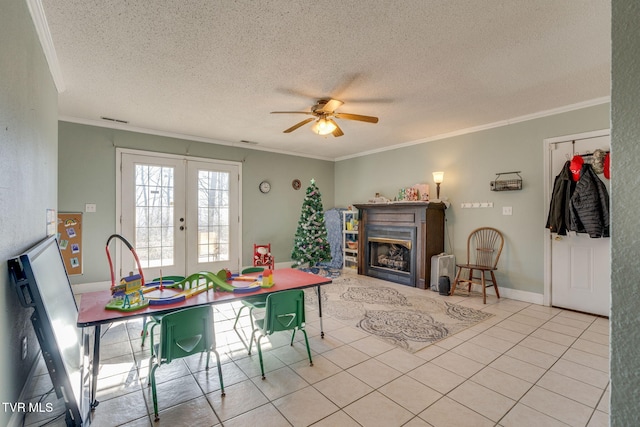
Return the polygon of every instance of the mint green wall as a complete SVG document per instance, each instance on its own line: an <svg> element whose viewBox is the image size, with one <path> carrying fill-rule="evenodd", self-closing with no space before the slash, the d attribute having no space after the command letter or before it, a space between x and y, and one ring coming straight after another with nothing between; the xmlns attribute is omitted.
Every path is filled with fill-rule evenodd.
<svg viewBox="0 0 640 427"><path fill-rule="evenodd" d="M500 286L539 294L543 294L544 278L543 239L546 220L543 183L544 139L559 136L609 128L609 104L604 104L472 133L337 162L335 167L336 193L335 199L337 207L369 200L378 192L391 200L400 188L419 183L429 183L432 197L436 197L432 171L445 171L444 181L441 187L441 198L448 198L452 205L446 212L447 226L446 250L462 260L465 255L467 237L470 231L481 226L492 226L502 230L506 240L497 275ZM490 182L496 178L496 172L521 171L523 191L490 192ZM460 209L461 202L486 202L493 202L493 208L473 209ZM513 216L502 216L502 206L512 206Z"/></svg>
<svg viewBox="0 0 640 427"><path fill-rule="evenodd" d="M243 250L242 261L244 265L251 265L253 243L271 243L276 262L289 262L295 232L306 188L314 177L321 191L325 209L333 208L334 199L334 163L331 162L234 147L64 122L59 122L59 211L82 212L86 203L96 203L98 212L83 214L83 276L71 276L72 284L110 281L108 264L104 249L107 238L116 230L115 206L116 156L116 147L242 162ZM258 183L265 179L272 184L271 192L265 195L259 192ZM296 177L302 181L303 188L297 191L293 190L291 183Z"/></svg>
<svg viewBox="0 0 640 427"><path fill-rule="evenodd" d="M612 5L612 170L611 194L612 208L612 307L610 321L610 376L611 380L610 415L610 426L615 427L639 425L640 415L640 358L637 353L640 346L640 294L638 290L638 262L640 258L640 229L638 225L640 175L637 170L640 163L640 27L637 22L640 15L640 4L635 0L613 0Z"/></svg>
<svg viewBox="0 0 640 427"><path fill-rule="evenodd" d="M0 85L0 216L0 259L2 266L0 277L0 366L0 402L17 402L39 348L30 319L33 309L23 309L19 304L16 293L9 281L5 260L18 255L31 246L46 237L46 209L56 209L57 199L57 93L25 1L11 0L2 2L0 17L0 66L2 78ZM0 411L0 425L8 425L12 414L3 407ZM26 336L28 340L28 354L26 360L21 361L21 339Z"/></svg>

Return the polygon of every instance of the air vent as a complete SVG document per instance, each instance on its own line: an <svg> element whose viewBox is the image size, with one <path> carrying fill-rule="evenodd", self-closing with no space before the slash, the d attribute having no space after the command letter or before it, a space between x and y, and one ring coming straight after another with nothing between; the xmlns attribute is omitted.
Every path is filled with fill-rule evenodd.
<svg viewBox="0 0 640 427"><path fill-rule="evenodd" d="M101 116L101 119L105 120L120 123L127 124L130 122L124 120L107 117Z"/></svg>

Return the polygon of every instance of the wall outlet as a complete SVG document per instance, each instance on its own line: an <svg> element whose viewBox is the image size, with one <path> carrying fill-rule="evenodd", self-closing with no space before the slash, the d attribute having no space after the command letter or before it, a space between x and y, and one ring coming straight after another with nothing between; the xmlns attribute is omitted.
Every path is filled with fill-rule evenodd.
<svg viewBox="0 0 640 427"><path fill-rule="evenodd" d="M96 205L97 204L88 203L86 204L85 205L85 212L90 213L95 213L97 208Z"/></svg>
<svg viewBox="0 0 640 427"><path fill-rule="evenodd" d="M512 207L510 206L504 206L502 209L502 214L505 215L512 215Z"/></svg>
<svg viewBox="0 0 640 427"><path fill-rule="evenodd" d="M22 338L22 345L21 360L25 360L27 358L28 350L28 343L27 338L26 336Z"/></svg>

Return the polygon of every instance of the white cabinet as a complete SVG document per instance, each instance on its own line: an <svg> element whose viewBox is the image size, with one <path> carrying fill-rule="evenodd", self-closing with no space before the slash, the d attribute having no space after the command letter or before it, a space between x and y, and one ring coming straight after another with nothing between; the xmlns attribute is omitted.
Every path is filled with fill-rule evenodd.
<svg viewBox="0 0 640 427"><path fill-rule="evenodd" d="M357 269L358 249L358 211L346 210L348 211L343 211L343 253L344 267L347 268Z"/></svg>

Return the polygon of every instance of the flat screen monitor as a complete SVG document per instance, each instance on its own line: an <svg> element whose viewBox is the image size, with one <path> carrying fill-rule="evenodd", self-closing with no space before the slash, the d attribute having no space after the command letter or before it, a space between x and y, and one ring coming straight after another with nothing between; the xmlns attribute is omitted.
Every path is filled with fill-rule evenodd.
<svg viewBox="0 0 640 427"><path fill-rule="evenodd" d="M17 292L19 300L24 307L33 308L31 318L53 386L58 397L64 399L66 410L66 424L72 426L88 425L90 409L86 376L88 366L83 343L83 332L77 325L78 309L56 239L52 236L43 240L24 253L8 261L9 274Z"/></svg>

